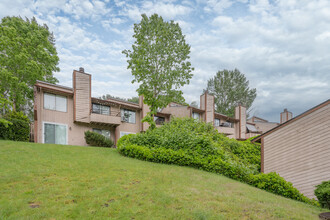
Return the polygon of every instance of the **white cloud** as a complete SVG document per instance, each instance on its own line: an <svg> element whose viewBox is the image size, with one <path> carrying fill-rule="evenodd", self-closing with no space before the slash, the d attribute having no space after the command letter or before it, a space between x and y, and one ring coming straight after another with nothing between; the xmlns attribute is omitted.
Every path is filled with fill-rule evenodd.
<svg viewBox="0 0 330 220"><path fill-rule="evenodd" d="M234 2L231 0L208 0L204 9L207 12L214 12L220 14L226 9L232 6Z"/></svg>
<svg viewBox="0 0 330 220"><path fill-rule="evenodd" d="M155 2L149 1L143 1L142 5L140 7L136 5L127 5L124 12L122 14L127 13L128 17L134 21L136 22L140 20L141 20L141 14L145 13L149 16L155 13L156 13L161 16L165 19L168 19L172 20L179 16L185 16L189 14L192 10L190 7L178 4L168 3L159 1Z"/></svg>
<svg viewBox="0 0 330 220"><path fill-rule="evenodd" d="M251 87L257 88L258 95L254 105L260 116L273 120L278 120L278 115L285 107L297 114L302 112L328 98L330 93L330 55L328 49L330 45L330 1L326 0L311 1L307 0L280 0L276 1L258 0L234 0L183 1L167 0L153 1L149 0L135 1L61 0L57 1L3 0L0 4L0 17L16 15L31 17L35 15L39 23L46 23L55 34L56 44L60 59L61 72L56 74L62 84L71 86L71 80L72 70L83 66L93 77L93 96L100 96L106 93L127 98L135 95L136 85L131 85L132 76L127 68L126 58L120 51L130 48L133 42L133 24L141 21L141 14L145 13L149 16L155 12L167 20L174 20L180 24L186 37L186 41L191 45L191 63L194 68L194 76L190 84L182 88L187 102L198 101L208 79L213 77L217 70L238 68L249 79Z"/></svg>

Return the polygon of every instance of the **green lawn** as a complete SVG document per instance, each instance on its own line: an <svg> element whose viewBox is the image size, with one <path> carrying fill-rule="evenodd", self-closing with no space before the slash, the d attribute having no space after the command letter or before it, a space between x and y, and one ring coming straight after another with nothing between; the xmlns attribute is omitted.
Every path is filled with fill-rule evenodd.
<svg viewBox="0 0 330 220"><path fill-rule="evenodd" d="M216 174L209 173L191 168L151 163L123 157L114 149L87 147L0 141L0 219L66 219L70 218L83 219L103 219L107 218L124 219L318 219L318 214L325 211L319 208L274 195Z"/></svg>

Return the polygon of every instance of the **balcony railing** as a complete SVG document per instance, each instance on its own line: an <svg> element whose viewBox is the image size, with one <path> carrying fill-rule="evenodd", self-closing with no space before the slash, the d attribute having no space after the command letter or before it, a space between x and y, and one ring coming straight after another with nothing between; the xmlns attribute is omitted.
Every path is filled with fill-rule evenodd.
<svg viewBox="0 0 330 220"><path fill-rule="evenodd" d="M110 114L100 114L94 113L92 112L90 116L90 121L96 123L108 124L119 125L121 124L121 121L120 112L117 112L111 111Z"/></svg>
<svg viewBox="0 0 330 220"><path fill-rule="evenodd" d="M223 133L228 135L235 134L235 129L230 127L216 127L219 133Z"/></svg>

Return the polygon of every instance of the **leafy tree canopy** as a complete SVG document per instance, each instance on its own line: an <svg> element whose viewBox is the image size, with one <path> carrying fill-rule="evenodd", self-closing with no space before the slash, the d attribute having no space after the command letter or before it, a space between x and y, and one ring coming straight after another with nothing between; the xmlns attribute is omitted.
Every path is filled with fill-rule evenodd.
<svg viewBox="0 0 330 220"><path fill-rule="evenodd" d="M12 103L8 100L3 97L3 94L0 94L0 128L2 124L5 128L9 127L7 126L12 124L12 123L4 118L3 116L3 112L9 112L11 107L12 107Z"/></svg>
<svg viewBox="0 0 330 220"><path fill-rule="evenodd" d="M184 102L182 92L179 88L187 84L192 77L191 71L193 70L189 61L190 46L186 43L185 38L178 24L173 21L168 22L164 21L162 17L154 14L149 17L142 13L142 19L140 23L134 25L134 35L135 41L132 46L132 50L124 50L123 52L128 59L128 69L131 69L134 78L132 83L136 82L140 84L137 90L138 94L144 96L144 103L150 107L150 112L147 120L150 124L154 123L152 119L157 110L165 107L172 101Z"/></svg>
<svg viewBox="0 0 330 220"><path fill-rule="evenodd" d="M194 102L191 102L190 106L192 107L199 108L199 104L195 101L192 101Z"/></svg>
<svg viewBox="0 0 330 220"><path fill-rule="evenodd" d="M59 82L53 75L53 72L59 71L58 65L59 60L55 46L55 40L53 34L49 32L47 25L39 25L35 18L23 20L21 17L5 17L1 19L0 28L0 93L4 95L4 98L12 101L14 110L21 111L28 113L32 113L33 86L36 82L36 80L41 80L52 83Z"/></svg>
<svg viewBox="0 0 330 220"><path fill-rule="evenodd" d="M243 73L241 73L238 69L232 70L227 70L225 69L221 71L218 71L214 77L208 80L207 87L208 92L215 96L215 100L216 110L218 112L226 115L232 117L234 117L235 107L240 103L248 109L252 104L256 97L257 96L255 88L249 89L249 82L246 78Z"/></svg>

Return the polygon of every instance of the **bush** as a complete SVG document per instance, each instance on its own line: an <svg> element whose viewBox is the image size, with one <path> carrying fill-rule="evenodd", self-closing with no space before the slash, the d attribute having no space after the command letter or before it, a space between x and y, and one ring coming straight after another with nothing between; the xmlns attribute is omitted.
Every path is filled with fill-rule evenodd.
<svg viewBox="0 0 330 220"><path fill-rule="evenodd" d="M107 147L112 147L113 145L113 141L111 139L107 138L100 134L95 132L90 131L86 131L85 133L85 137L86 143L92 146Z"/></svg>
<svg viewBox="0 0 330 220"><path fill-rule="evenodd" d="M19 112L11 111L2 118L7 121L3 123L4 120L0 120L0 139L10 140L17 141L29 141L30 127L30 122L27 116L26 116L21 112Z"/></svg>
<svg viewBox="0 0 330 220"><path fill-rule="evenodd" d="M120 153L126 156L148 161L160 163L173 164L184 166L188 166L224 175L228 177L254 186L259 188L285 197L312 204L316 204L316 202L307 198L295 188L276 173L262 174L259 172L260 166L260 146L252 144L248 141L241 142L233 139L230 139L218 133L211 125L191 119L175 119L161 127L142 133L134 135L127 135L119 139L117 146Z"/></svg>
<svg viewBox="0 0 330 220"><path fill-rule="evenodd" d="M308 198L299 192L299 190L294 187L293 187L292 183L286 181L285 179L274 172L273 172L265 174L263 173L251 176L251 178L249 184L261 189L289 198L304 202L315 205L319 205L318 204L315 200L312 200Z"/></svg>
<svg viewBox="0 0 330 220"><path fill-rule="evenodd" d="M329 181L325 181L321 183L322 184L316 186L316 188L314 192L319 202L322 207L330 209L330 179Z"/></svg>

